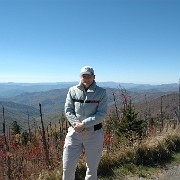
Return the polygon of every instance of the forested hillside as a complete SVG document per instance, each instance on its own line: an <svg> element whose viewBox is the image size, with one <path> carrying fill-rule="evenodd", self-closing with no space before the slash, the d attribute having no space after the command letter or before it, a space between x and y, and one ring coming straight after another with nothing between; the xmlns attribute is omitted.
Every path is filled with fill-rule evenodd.
<svg viewBox="0 0 180 180"><path fill-rule="evenodd" d="M28 114L33 124L35 120L39 123L39 103L41 103L43 116L45 123L54 122L58 121L61 113L64 112L64 106L66 95L68 91L68 88L63 88L61 89L55 89L47 91L28 93L30 92L23 93L20 95L15 96L11 98L7 98L3 99L0 103L5 109L5 116L9 126L14 119L25 128L27 127L27 120ZM141 92L126 91L131 98L137 112L143 117L145 113L149 113L149 115L153 116L157 116L160 112L161 108L165 115L175 117L177 112L178 104L178 92L160 92L158 91L154 92L139 91ZM116 89L112 88L106 88L108 97L108 102L109 108L114 108L115 103L117 105L119 110L121 110L122 102L120 88ZM0 114L2 117L2 111L1 109ZM162 107L160 106L162 102ZM2 121L0 118L0 122Z"/></svg>

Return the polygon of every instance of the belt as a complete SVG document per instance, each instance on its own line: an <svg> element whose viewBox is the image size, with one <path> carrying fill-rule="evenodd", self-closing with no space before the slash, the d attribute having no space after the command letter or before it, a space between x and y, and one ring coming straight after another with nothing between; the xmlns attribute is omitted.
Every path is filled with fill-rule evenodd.
<svg viewBox="0 0 180 180"><path fill-rule="evenodd" d="M100 130L102 127L102 123L101 123L94 125L94 131ZM71 126L70 122L69 125Z"/></svg>
<svg viewBox="0 0 180 180"><path fill-rule="evenodd" d="M94 131L98 130L102 128L102 123L101 123L94 125Z"/></svg>

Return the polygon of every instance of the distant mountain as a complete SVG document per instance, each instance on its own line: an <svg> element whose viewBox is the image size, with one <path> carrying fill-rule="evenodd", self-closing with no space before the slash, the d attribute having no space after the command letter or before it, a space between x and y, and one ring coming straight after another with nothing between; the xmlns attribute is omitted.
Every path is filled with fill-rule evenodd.
<svg viewBox="0 0 180 180"><path fill-rule="evenodd" d="M43 118L46 124L50 122L57 122L60 118L62 112L64 112L64 106L66 95L68 91L69 87L77 84L79 82L60 82L56 83L0 83L0 116L2 117L2 106L5 108L5 114L6 124L9 128L14 119L21 125L23 129L27 129L28 113L30 118L29 120L31 125L34 123L40 124L39 102L42 106ZM145 105L145 101L148 101L148 106L153 114L159 112L161 96L163 96L164 109L168 112L173 111L174 113L177 112L177 101L178 84L166 84L158 85L140 84L126 83L104 82L96 82L100 86L106 88L108 96L108 103L109 107L113 107L115 103L113 93L115 94L117 103L120 108L121 106L120 88L125 88L135 104L137 111L143 114L147 107L147 102ZM2 132L2 119L0 117L0 132ZM176 93L176 96L172 95ZM167 106L167 108L164 107Z"/></svg>
<svg viewBox="0 0 180 180"><path fill-rule="evenodd" d="M0 98L7 98L19 95L26 92L38 92L47 91L55 89L58 89L67 88L73 85L77 84L77 82L62 82L58 83L0 83Z"/></svg>
<svg viewBox="0 0 180 180"><path fill-rule="evenodd" d="M50 90L57 89L68 88L72 86L77 84L79 82L59 82L55 83L0 83L0 99L12 97L28 92L28 93L37 92L49 91ZM177 83L169 84L156 85L144 84L125 83L109 82L97 82L98 85L102 87L109 88L113 88L117 89L121 87L131 91L138 92L167 92L172 91L170 92L178 91L178 85Z"/></svg>
<svg viewBox="0 0 180 180"><path fill-rule="evenodd" d="M178 118L179 100L179 94L177 93L168 93L153 99L149 99L147 102L143 101L142 101L135 103L135 107L137 111L141 115L143 116L145 112L149 113L153 116L158 116L158 114L160 118L161 114L161 105L162 107L163 118L176 119Z"/></svg>
<svg viewBox="0 0 180 180"><path fill-rule="evenodd" d="M8 99L11 100L13 102L15 102L21 104L28 105L34 108L39 109L39 103L41 103L42 107L42 113L47 114L51 114L57 112L62 112L64 108L65 99L68 91L68 88L64 88L60 89L55 89L53 90L40 92L26 93L10 98Z"/></svg>
<svg viewBox="0 0 180 180"><path fill-rule="evenodd" d="M0 116L3 117L3 106L4 108L4 117L6 125L7 128L11 127L11 125L13 121L17 121L19 125L20 125L22 129L27 129L28 125L28 113L29 115L29 121L35 121L35 117L36 119L39 115L39 113L38 109L35 108L29 105L28 105L17 103L10 101L0 101ZM2 124L3 118L1 118L0 121L0 132L2 132Z"/></svg>
<svg viewBox="0 0 180 180"><path fill-rule="evenodd" d="M171 92L175 91L179 91L178 90L179 85L177 83L167 84L156 85L144 84L125 83L106 82L97 82L97 84L103 87L118 88L124 88L131 91L140 92L167 92L171 91Z"/></svg>
<svg viewBox="0 0 180 180"><path fill-rule="evenodd" d="M54 122L59 120L60 116L61 113L64 112L64 105L66 96L68 89L68 88L64 89L56 89L48 91L36 92L31 92L33 93L28 92L9 98L3 98L0 102L0 106L1 104L0 110L3 106L5 110L5 117L8 125L11 126L11 123L15 120L26 129L28 125L28 112L29 114L31 126L35 121L38 124L40 124L40 116L39 103L41 104L42 110L43 118L46 124L50 122ZM2 119L0 119L0 133L1 131L1 125ZM2 111L1 109L0 111L0 115L2 118Z"/></svg>
<svg viewBox="0 0 180 180"><path fill-rule="evenodd" d="M57 122L60 118L62 112L64 112L64 107L65 99L69 88L62 88L60 89L55 89L47 91L37 92L26 92L20 95L15 96L10 98L3 98L0 103L5 109L5 117L9 127L13 120L16 120L22 127L27 128L28 112L30 117L30 123L31 125L35 122L39 124L40 122L39 103L41 103L42 107L43 118L46 124L50 122ZM170 93L168 102L168 104L166 100L166 104L173 109L175 106L171 107L171 101L176 101L176 106L177 108L177 99L174 100L174 96L171 96L172 92L159 92L161 91L156 92L138 91L140 92L131 91L127 90L129 96L131 96L132 100L136 107L139 112L143 113L147 107L146 100L148 103L148 105L153 113L156 111L158 112L160 107L160 100L161 96L162 96L166 96ZM106 88L107 93L108 97L108 103L109 107L114 107L115 102L114 101L114 94L117 102L118 108L122 107L122 102L120 94L120 89L114 88ZM0 110L0 115L2 118L2 110ZM0 124L1 126L2 119L0 119ZM165 104L165 97L163 99ZM0 131L2 129L0 126Z"/></svg>

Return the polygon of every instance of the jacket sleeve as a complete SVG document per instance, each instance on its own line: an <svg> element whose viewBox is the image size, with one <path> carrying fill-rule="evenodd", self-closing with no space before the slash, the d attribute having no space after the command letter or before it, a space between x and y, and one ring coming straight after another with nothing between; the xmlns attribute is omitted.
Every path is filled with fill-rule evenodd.
<svg viewBox="0 0 180 180"><path fill-rule="evenodd" d="M78 121L76 116L75 113L75 109L74 102L72 98L72 88L70 88L67 94L65 105L65 112L67 119L71 124L76 121Z"/></svg>
<svg viewBox="0 0 180 180"><path fill-rule="evenodd" d="M107 112L107 96L106 91L104 88L101 95L100 101L98 105L97 110L94 115L91 116L87 118L82 121L84 123L85 127L86 128L92 126L93 126L102 122Z"/></svg>

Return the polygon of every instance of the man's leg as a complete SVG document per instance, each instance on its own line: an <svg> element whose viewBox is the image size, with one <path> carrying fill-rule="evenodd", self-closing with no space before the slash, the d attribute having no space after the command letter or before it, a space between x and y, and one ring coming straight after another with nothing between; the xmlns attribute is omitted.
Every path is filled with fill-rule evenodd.
<svg viewBox="0 0 180 180"><path fill-rule="evenodd" d="M80 140L80 136L75 132L70 132L75 130L71 129L66 136L64 147L63 156L63 175L62 180L74 180L75 178L75 172L78 160L79 160L80 155L82 152L82 148L83 148L82 144Z"/></svg>
<svg viewBox="0 0 180 180"><path fill-rule="evenodd" d="M97 169L101 158L103 147L103 143L104 137L103 130L101 129L96 131L88 137L84 143L85 152L86 156L86 164L87 168L85 180L97 180Z"/></svg>

